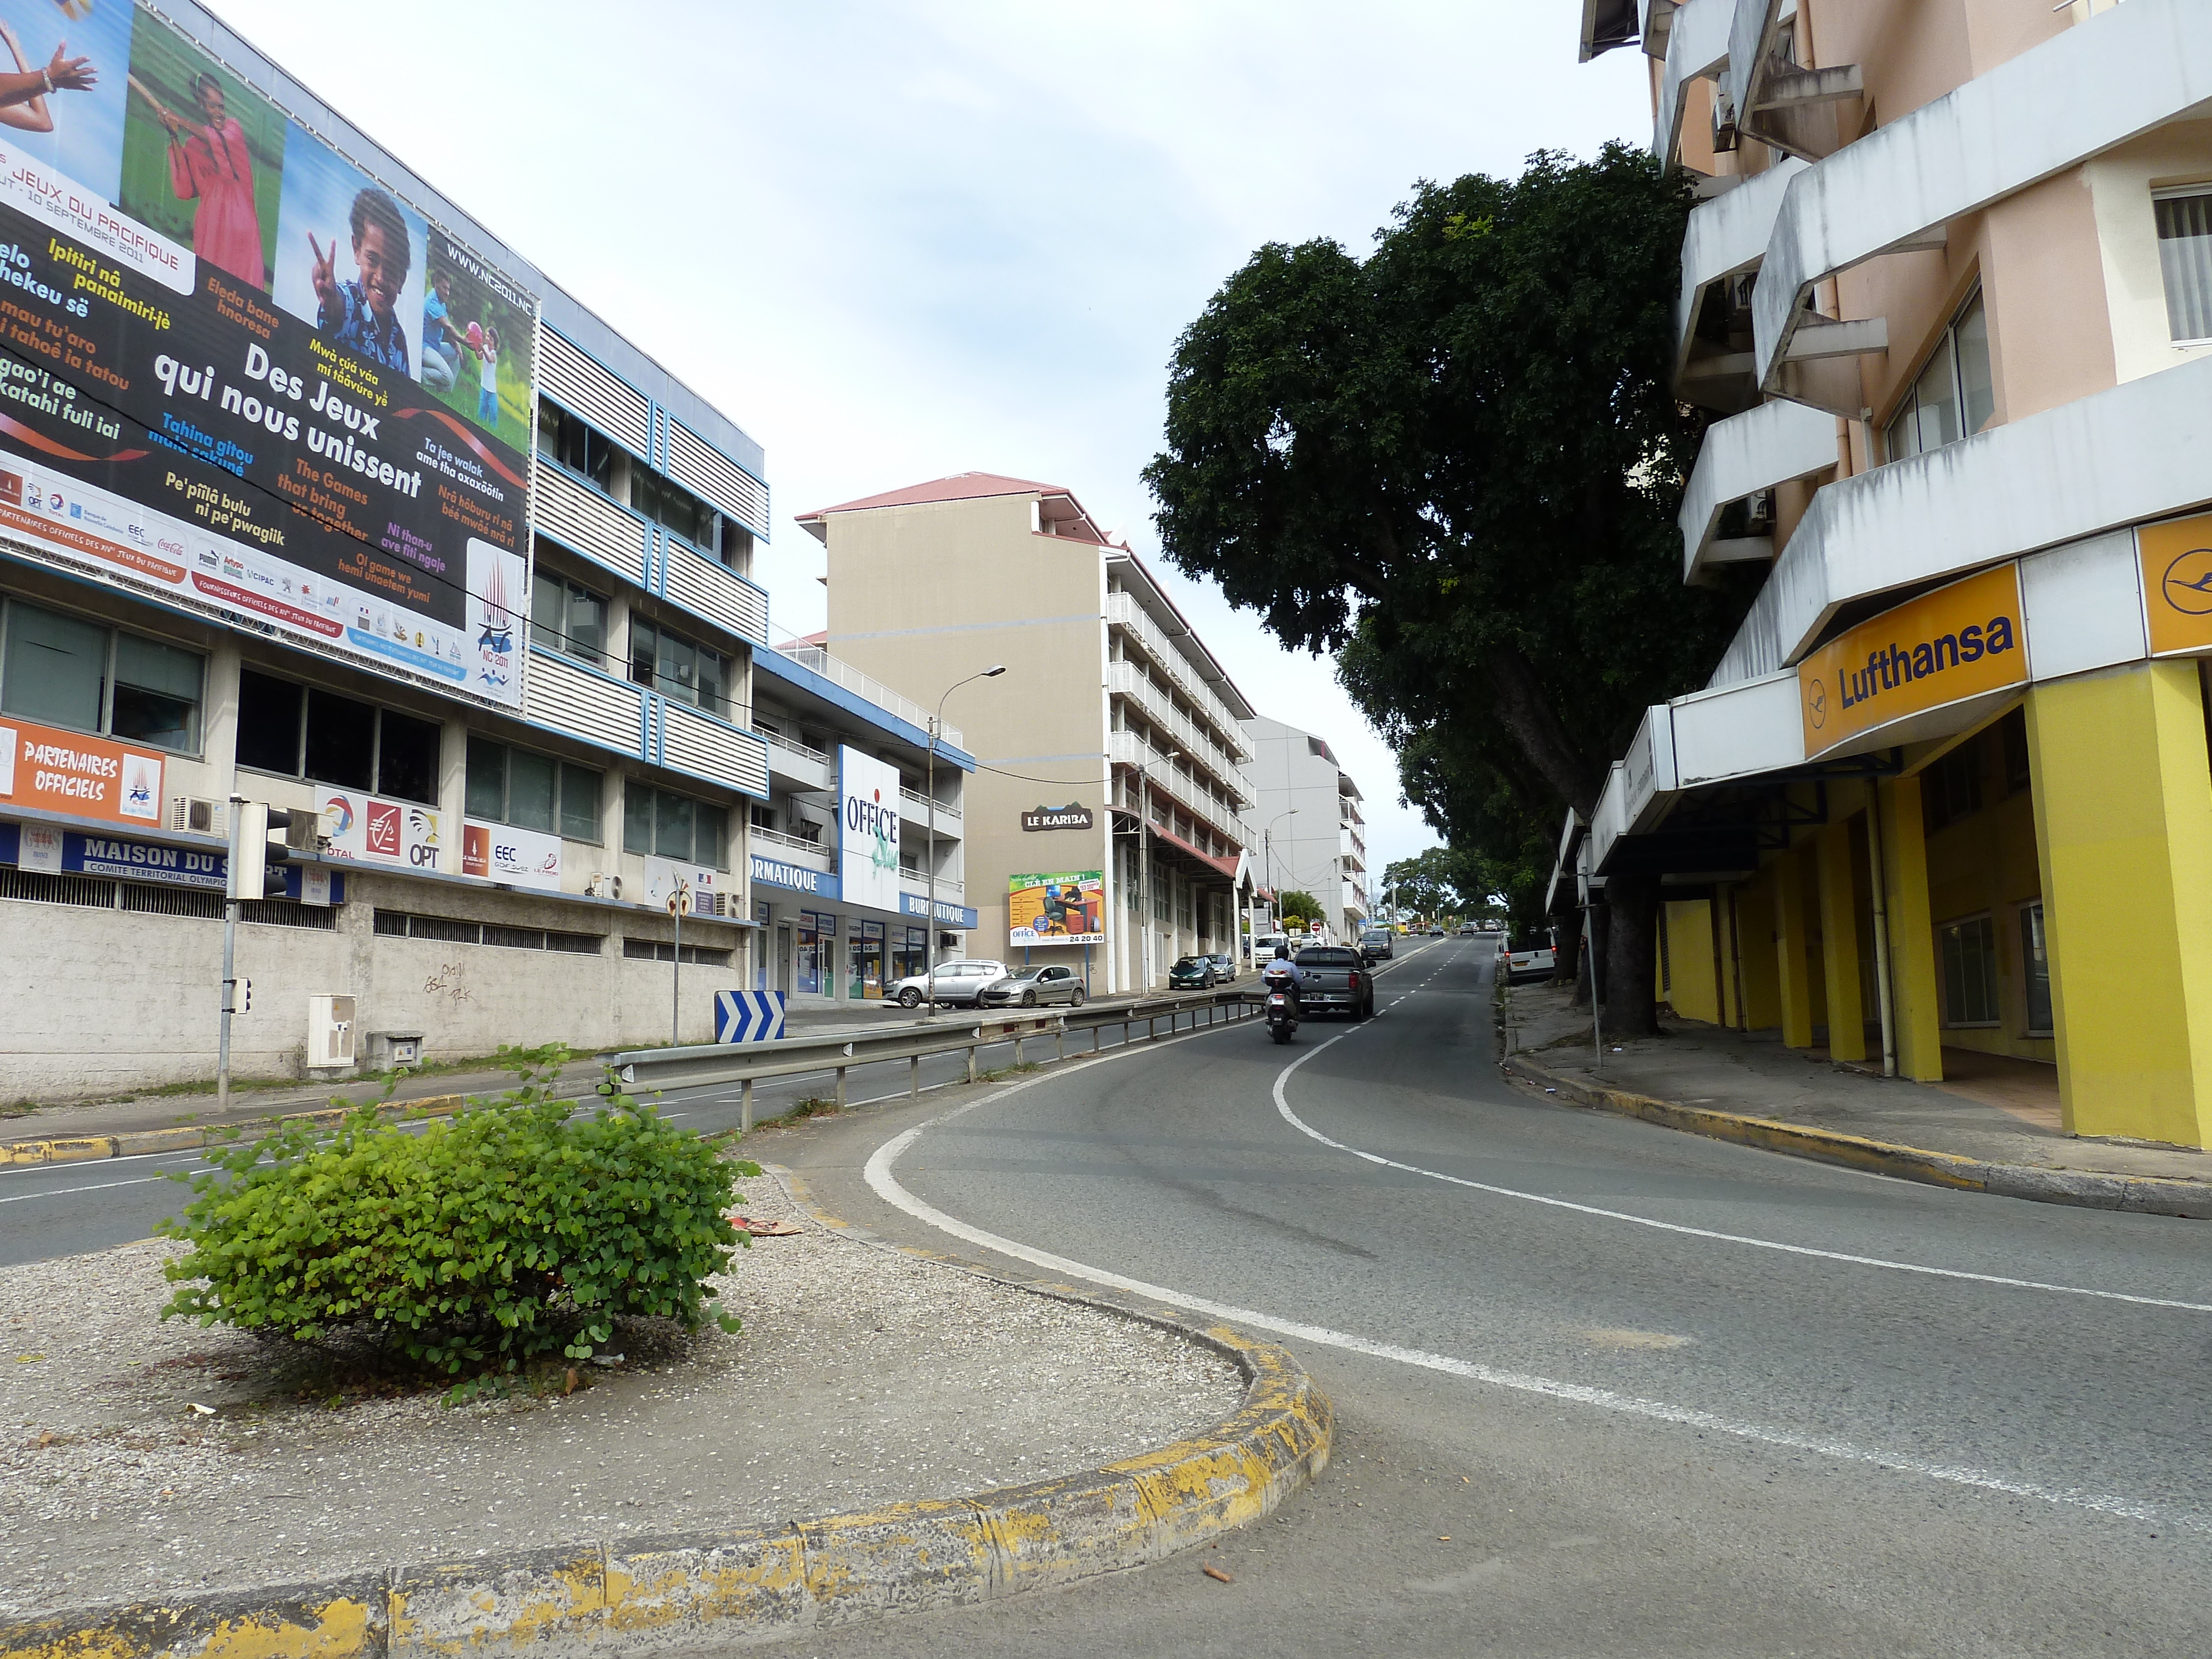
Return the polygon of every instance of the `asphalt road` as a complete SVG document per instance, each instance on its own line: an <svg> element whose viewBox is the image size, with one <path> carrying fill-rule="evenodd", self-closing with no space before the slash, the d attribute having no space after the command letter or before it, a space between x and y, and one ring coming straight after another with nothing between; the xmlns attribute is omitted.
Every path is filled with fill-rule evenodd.
<svg viewBox="0 0 2212 1659"><path fill-rule="evenodd" d="M2212 1650L2211 1224L2045 1206L1863 1176L1559 1106L1504 1084L1494 1066L1487 941L1448 940L1413 951L1385 970L1380 1018L1363 1025L1309 1024L1287 1050L1246 1024L1054 1070L1017 1085L804 1125L764 1138L761 1154L801 1168L823 1206L896 1238L1055 1274L1122 1283L1279 1337L1314 1371L1339 1407L1336 1462L1315 1487L1218 1549L1054 1595L803 1638L798 1648L822 1654L2001 1655L2192 1654Z"/></svg>

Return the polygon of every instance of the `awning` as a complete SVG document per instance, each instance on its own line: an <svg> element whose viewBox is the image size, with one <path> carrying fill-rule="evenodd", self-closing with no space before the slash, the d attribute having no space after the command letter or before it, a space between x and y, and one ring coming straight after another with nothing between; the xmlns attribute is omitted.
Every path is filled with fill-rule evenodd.
<svg viewBox="0 0 2212 1659"><path fill-rule="evenodd" d="M1239 872L1239 860L1233 857L1219 857L1205 853L1191 842L1156 823L1149 823L1148 827L1153 836L1217 872L1234 886L1237 879Z"/></svg>

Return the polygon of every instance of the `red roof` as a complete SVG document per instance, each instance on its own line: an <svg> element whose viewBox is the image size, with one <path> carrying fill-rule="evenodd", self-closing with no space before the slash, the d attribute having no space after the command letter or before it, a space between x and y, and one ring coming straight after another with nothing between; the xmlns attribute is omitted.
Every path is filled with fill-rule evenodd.
<svg viewBox="0 0 2212 1659"><path fill-rule="evenodd" d="M1062 497L1072 494L1065 487L980 471L969 471L857 499L799 515L797 522L805 523L834 513L1006 495L1035 494Z"/></svg>
<svg viewBox="0 0 2212 1659"><path fill-rule="evenodd" d="M1191 842L1154 822L1146 825L1154 836L1213 868L1234 881L1237 873L1237 860L1235 856L1222 857L1206 853Z"/></svg>

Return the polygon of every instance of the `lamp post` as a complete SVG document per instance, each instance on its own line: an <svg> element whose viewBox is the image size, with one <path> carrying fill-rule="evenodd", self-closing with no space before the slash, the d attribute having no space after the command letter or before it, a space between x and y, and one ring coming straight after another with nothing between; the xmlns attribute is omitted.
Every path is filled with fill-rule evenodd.
<svg viewBox="0 0 2212 1659"><path fill-rule="evenodd" d="M1275 895L1272 908L1272 925L1276 932L1282 931L1280 893L1279 886L1275 884L1272 864L1272 833L1273 826L1285 817L1296 815L1298 809L1292 808L1278 814L1268 824L1263 833L1263 860L1268 881Z"/></svg>
<svg viewBox="0 0 2212 1659"><path fill-rule="evenodd" d="M944 705L952 692L975 680L1002 676L1006 671L1004 665L995 665L948 687L939 699L928 731L926 796L927 834L925 975L927 999L927 1018L933 1018L935 1012L934 980L934 957L936 946L934 825L935 811L934 776L935 748L941 730Z"/></svg>
<svg viewBox="0 0 2212 1659"><path fill-rule="evenodd" d="M1138 764L1138 832L1139 859L1139 884L1140 901L1141 945L1139 967L1144 977L1144 990L1149 992L1152 985L1152 922L1148 851L1148 769L1153 760L1169 763L1179 757L1180 751L1169 750Z"/></svg>

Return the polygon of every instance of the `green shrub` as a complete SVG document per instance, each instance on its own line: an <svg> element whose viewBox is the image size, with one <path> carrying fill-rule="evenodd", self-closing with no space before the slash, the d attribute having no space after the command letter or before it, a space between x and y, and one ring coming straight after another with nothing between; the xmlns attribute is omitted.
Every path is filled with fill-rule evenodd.
<svg viewBox="0 0 2212 1659"><path fill-rule="evenodd" d="M726 1266L731 1248L750 1243L726 1218L738 1176L758 1176L758 1166L721 1160L714 1147L604 1084L595 1109L547 1098L565 1049L507 1052L522 1073L522 1087L449 1118L387 1122L374 1103L351 1111L335 1132L302 1123L208 1155L217 1169L191 1178L196 1197L162 1231L192 1246L165 1270L180 1285L162 1314L316 1341L341 1332L363 1333L422 1370L451 1379L514 1371L536 1357L587 1358L610 1340L617 1316L654 1315L696 1330L717 1293L704 1281Z"/></svg>

